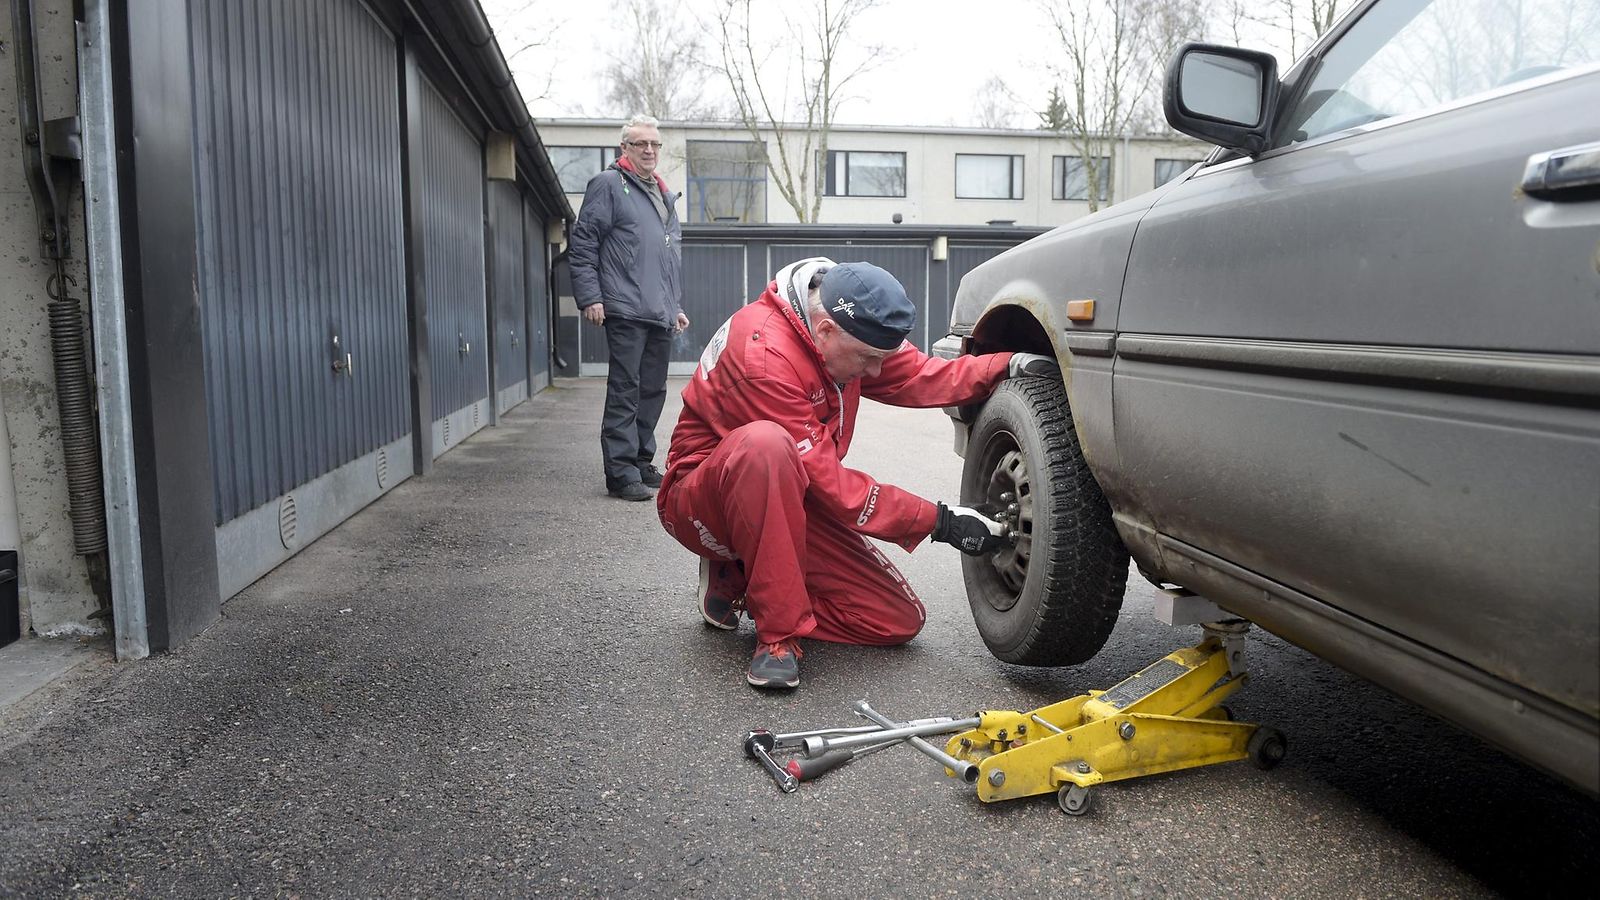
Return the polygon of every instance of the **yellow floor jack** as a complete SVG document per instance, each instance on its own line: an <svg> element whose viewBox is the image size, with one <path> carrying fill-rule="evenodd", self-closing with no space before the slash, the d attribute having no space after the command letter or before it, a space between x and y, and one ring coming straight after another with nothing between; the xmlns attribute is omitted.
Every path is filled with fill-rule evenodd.
<svg viewBox="0 0 1600 900"><path fill-rule="evenodd" d="M1260 768L1270 769L1282 760L1287 746L1283 735L1274 729L1234 720L1222 702L1248 680L1243 666L1244 636L1250 623L1235 618L1203 623L1206 637L1198 645L1175 651L1105 691L1094 691L1027 712L989 710L979 714L977 727L952 736L944 751L964 766L968 780L975 763L977 796L991 802L1055 792L1062 812L1077 816L1091 811L1097 784L1248 758ZM1226 616L1201 598L1172 593L1168 602L1198 601L1207 610Z"/></svg>

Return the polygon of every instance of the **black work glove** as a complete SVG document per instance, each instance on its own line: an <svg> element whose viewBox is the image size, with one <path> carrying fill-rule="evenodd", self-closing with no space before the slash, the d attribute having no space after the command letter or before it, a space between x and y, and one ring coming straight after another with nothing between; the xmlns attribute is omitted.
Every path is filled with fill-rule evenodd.
<svg viewBox="0 0 1600 900"><path fill-rule="evenodd" d="M1030 376L1060 378L1062 373L1056 360L1047 356L1037 354L1020 352L1012 355L1008 363L1007 377Z"/></svg>
<svg viewBox="0 0 1600 900"><path fill-rule="evenodd" d="M938 503L936 523L931 536L933 540L950 544L966 554L976 556L988 554L1000 549L1005 543L1005 526L970 508Z"/></svg>

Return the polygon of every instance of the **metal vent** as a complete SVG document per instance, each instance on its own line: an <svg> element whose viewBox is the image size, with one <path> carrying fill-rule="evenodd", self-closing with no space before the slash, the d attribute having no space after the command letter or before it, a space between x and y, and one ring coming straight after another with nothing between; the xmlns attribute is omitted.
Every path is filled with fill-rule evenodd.
<svg viewBox="0 0 1600 900"><path fill-rule="evenodd" d="M297 536L298 516L296 503L292 495L284 495L280 502L279 516L280 534L280 539L285 549L293 549Z"/></svg>
<svg viewBox="0 0 1600 900"><path fill-rule="evenodd" d="M386 448L380 448L377 453L376 466L376 474L378 485L380 489L388 487L389 465Z"/></svg>
<svg viewBox="0 0 1600 900"><path fill-rule="evenodd" d="M480 426L480 405L474 403L473 410L473 428L476 429Z"/></svg>
<svg viewBox="0 0 1600 900"><path fill-rule="evenodd" d="M443 431L442 442L444 447L448 447L450 443L450 421L448 417L443 421Z"/></svg>

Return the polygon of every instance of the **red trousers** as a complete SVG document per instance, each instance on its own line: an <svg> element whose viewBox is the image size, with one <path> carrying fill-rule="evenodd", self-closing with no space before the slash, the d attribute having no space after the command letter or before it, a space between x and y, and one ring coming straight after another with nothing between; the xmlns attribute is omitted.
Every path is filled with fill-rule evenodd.
<svg viewBox="0 0 1600 900"><path fill-rule="evenodd" d="M792 437L775 422L757 421L733 430L698 467L670 484L657 506L665 529L695 554L714 560L741 560L747 577L746 608L756 624L758 640L766 644L798 636L850 644L889 645L905 643L922 630L925 608L900 572L871 541L811 506L805 498L808 479Z"/></svg>

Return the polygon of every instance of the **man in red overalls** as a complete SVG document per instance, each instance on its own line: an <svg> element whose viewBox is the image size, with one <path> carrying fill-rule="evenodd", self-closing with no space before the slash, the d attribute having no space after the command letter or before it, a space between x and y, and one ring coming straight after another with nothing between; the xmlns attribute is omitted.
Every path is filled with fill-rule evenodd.
<svg viewBox="0 0 1600 900"><path fill-rule="evenodd" d="M1040 355L1001 353L950 360L930 358L904 340L915 323L915 309L896 279L877 266L815 258L783 268L757 302L740 309L712 336L686 389L657 503L664 528L702 559L698 602L707 625L735 630L742 609L756 624L758 643L746 677L753 686L791 688L799 684L800 637L866 645L897 645L912 639L924 626L925 608L897 568L867 538L879 538L911 549L929 536L975 555L993 552L1005 541L1003 525L971 509L926 500L843 465L861 396L901 407L938 407L968 404L986 398L1006 376L1055 372L1055 361Z"/></svg>

